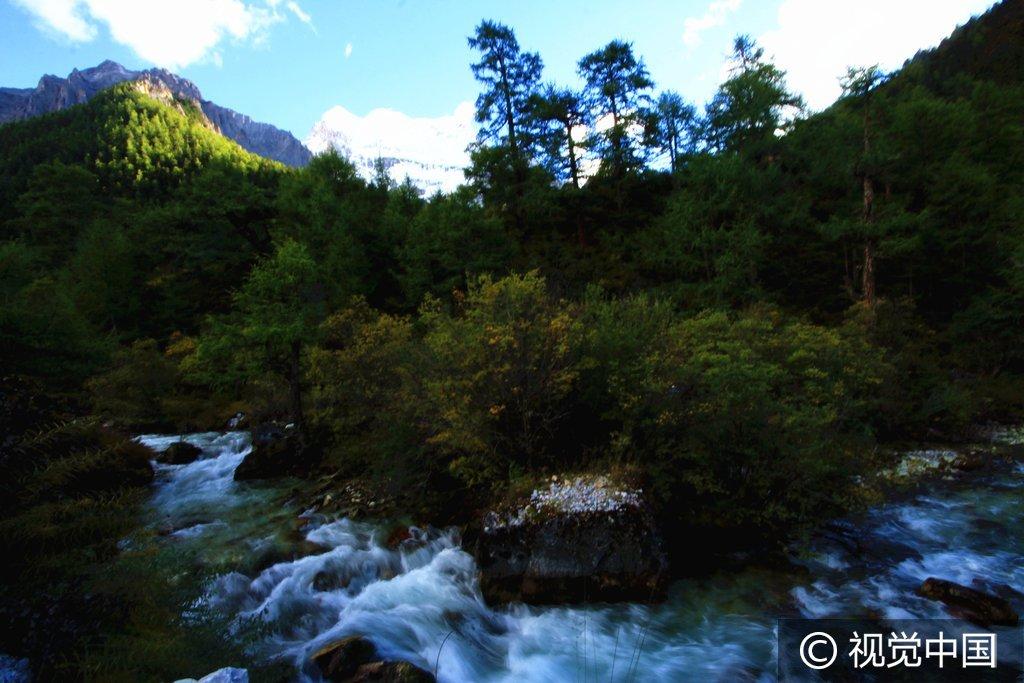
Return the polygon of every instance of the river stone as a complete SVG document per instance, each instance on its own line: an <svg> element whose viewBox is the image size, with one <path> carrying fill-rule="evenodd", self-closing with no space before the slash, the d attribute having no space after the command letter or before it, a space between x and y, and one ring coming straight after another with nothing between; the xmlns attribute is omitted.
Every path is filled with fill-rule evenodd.
<svg viewBox="0 0 1024 683"><path fill-rule="evenodd" d="M246 669L226 667L210 673L197 681L194 679L180 679L174 683L249 683L249 677Z"/></svg>
<svg viewBox="0 0 1024 683"><path fill-rule="evenodd" d="M349 683L435 683L436 679L432 674L407 662L373 662L360 667L351 678L347 679Z"/></svg>
<svg viewBox="0 0 1024 683"><path fill-rule="evenodd" d="M921 596L944 603L952 615L980 626L1017 626L1019 617L1008 601L1003 598L993 595L946 580L930 577L923 582L918 592Z"/></svg>
<svg viewBox="0 0 1024 683"><path fill-rule="evenodd" d="M491 604L518 601L537 604L590 600L607 601L630 600L649 601L661 595L665 584L668 565L663 542L652 515L643 501L632 497L629 503L604 509L599 505L581 511L575 507L567 509L545 508L528 515L519 515L511 520L499 521L493 513L486 518L476 540L475 555L479 567L481 589L486 600Z"/></svg>
<svg viewBox="0 0 1024 683"><path fill-rule="evenodd" d="M233 476L236 481L271 478L300 475L309 471L313 459L311 450L302 448L297 430L283 427L273 424L268 424L252 429L252 450L243 460L236 469Z"/></svg>
<svg viewBox="0 0 1024 683"><path fill-rule="evenodd" d="M361 666L371 663L377 658L376 648L370 641L360 636L350 636L328 644L316 651L311 657L324 679L331 681L349 681Z"/></svg>
<svg viewBox="0 0 1024 683"><path fill-rule="evenodd" d="M179 441L172 444L161 453L157 457L158 462L175 465L186 464L193 462L199 458L202 453L202 449L190 443L183 441Z"/></svg>
<svg viewBox="0 0 1024 683"><path fill-rule="evenodd" d="M316 666L325 680L346 683L435 683L435 676L407 662L380 661L375 646L366 638L359 636L349 636L333 642L317 650L310 658Z"/></svg>
<svg viewBox="0 0 1024 683"><path fill-rule="evenodd" d="M952 467L956 470L966 472L979 470L985 467L987 463L985 455L979 451L973 450L958 454L952 463Z"/></svg>

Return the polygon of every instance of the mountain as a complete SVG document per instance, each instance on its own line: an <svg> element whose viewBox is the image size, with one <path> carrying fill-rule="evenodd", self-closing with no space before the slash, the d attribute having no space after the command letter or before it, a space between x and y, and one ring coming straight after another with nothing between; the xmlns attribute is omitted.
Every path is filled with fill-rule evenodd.
<svg viewBox="0 0 1024 683"><path fill-rule="evenodd" d="M195 102L215 129L250 152L293 166L303 166L310 160L311 154L294 136L269 124L254 121L247 116L204 99L195 84L164 69L130 70L115 62L108 60L95 67L82 70L75 69L66 79L51 75L44 75L34 89L0 88L0 124L17 121L60 110L88 101L99 92L122 82L143 80L162 85L175 96Z"/></svg>
<svg viewBox="0 0 1024 683"><path fill-rule="evenodd" d="M349 157L364 177L371 178L375 175L375 165L378 158L383 162L393 180L401 182L407 177L428 195L438 191L451 191L464 181L463 169L470 163L466 148L476 137L473 106L463 102L452 114L434 118L417 118L389 109L375 109L362 118L338 105L327 111L314 126L305 144L314 154L332 148Z"/></svg>
<svg viewBox="0 0 1024 683"><path fill-rule="evenodd" d="M282 167L281 163L250 152L220 133L195 100L184 98L172 91L162 82L143 77L137 80L125 81L102 90L83 104L0 125L0 207L17 207L20 196L34 187L42 192L51 184L47 177L59 167L74 166L93 174L102 195L143 198L167 198L184 182L202 173L214 172L247 178L259 185L259 178L275 176Z"/></svg>
<svg viewBox="0 0 1024 683"><path fill-rule="evenodd" d="M1020 83L1024 74L1024 3L1020 0L1008 0L995 4L989 11L973 18L958 28L935 48L919 52L904 69L934 89L943 90L947 83L954 86L957 77L965 74L975 79L989 81L1003 85Z"/></svg>

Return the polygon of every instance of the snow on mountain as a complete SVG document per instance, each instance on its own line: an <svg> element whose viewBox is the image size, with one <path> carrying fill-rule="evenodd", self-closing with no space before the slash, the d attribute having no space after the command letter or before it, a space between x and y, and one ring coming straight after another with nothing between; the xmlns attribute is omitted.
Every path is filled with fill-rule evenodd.
<svg viewBox="0 0 1024 683"><path fill-rule="evenodd" d="M470 163L467 147L475 138L477 131L472 103L464 102L451 114L433 118L414 117L389 109L374 109L361 118L339 105L328 110L314 126L305 144L315 155L331 148L345 155L354 163L361 174L368 179L374 176L374 165L378 158L383 160L393 181L401 182L407 177L428 195L438 191L451 191L464 181L463 169Z"/></svg>

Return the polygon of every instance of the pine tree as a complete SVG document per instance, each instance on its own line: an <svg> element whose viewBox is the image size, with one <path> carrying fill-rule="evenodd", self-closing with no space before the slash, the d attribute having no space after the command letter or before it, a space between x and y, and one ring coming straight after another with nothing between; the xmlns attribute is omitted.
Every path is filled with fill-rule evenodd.
<svg viewBox="0 0 1024 683"><path fill-rule="evenodd" d="M591 134L591 143L612 176L620 176L627 171L640 167L644 162L641 142L645 124L648 120L649 91L654 85L642 60L635 57L631 44L615 39L602 48L583 57L578 64L578 72L585 82L585 100L597 129ZM610 125L602 126L602 120Z"/></svg>

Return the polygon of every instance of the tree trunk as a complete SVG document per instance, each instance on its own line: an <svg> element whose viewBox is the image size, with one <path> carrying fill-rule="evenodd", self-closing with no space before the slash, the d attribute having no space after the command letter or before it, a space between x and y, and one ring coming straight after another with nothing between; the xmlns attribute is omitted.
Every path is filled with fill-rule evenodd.
<svg viewBox="0 0 1024 683"><path fill-rule="evenodd" d="M513 154L513 158L518 161L519 152L515 129L515 122L511 94L511 86L508 79L507 68L503 59L499 59L499 70L501 81L501 87L503 98L505 102L505 116L510 148Z"/></svg>
<svg viewBox="0 0 1024 683"><path fill-rule="evenodd" d="M517 233L523 233L524 222L521 209L525 176L515 125L515 114L512 101L511 88L508 77L508 70L504 60L499 60L499 68L502 96L505 103L505 120L508 132L508 138L512 161L515 184L514 197L514 205L512 209L514 223Z"/></svg>
<svg viewBox="0 0 1024 683"><path fill-rule="evenodd" d="M843 238L844 269L843 288L852 304L857 301L856 291L854 281L854 274L855 270L851 265L850 249L846 239Z"/></svg>
<svg viewBox="0 0 1024 683"><path fill-rule="evenodd" d="M571 122L567 122L566 127L568 150L568 154L571 179L575 188L580 189L578 164L575 152L575 144L572 135L572 126Z"/></svg>
<svg viewBox="0 0 1024 683"><path fill-rule="evenodd" d="M865 229L865 238L862 275L862 294L869 308L874 309L876 298L875 265L875 239L872 233L872 225L874 221L874 184L869 170L865 167L863 178L863 195L862 218ZM864 115L863 146L865 165L870 151L870 103L866 102Z"/></svg>
<svg viewBox="0 0 1024 683"><path fill-rule="evenodd" d="M298 435L300 445L305 447L305 422L302 404L301 383L300 345L297 341L292 344L289 362L289 371L288 375L291 417Z"/></svg>
<svg viewBox="0 0 1024 683"><path fill-rule="evenodd" d="M574 188L578 190L580 188L578 163L575 152L575 143L572 134L572 125L570 120L565 122L566 128L566 138L568 149L569 168L571 178ZM583 249L587 247L587 239L586 230L580 212L580 204L577 197L574 193L572 204L571 204L576 225L577 238L580 248Z"/></svg>
<svg viewBox="0 0 1024 683"><path fill-rule="evenodd" d="M677 171L677 158L678 154L677 147L677 132L673 129L672 133L670 134L669 141L670 165L671 171L674 175Z"/></svg>
<svg viewBox="0 0 1024 683"><path fill-rule="evenodd" d="M875 280L875 245L874 240L869 238L865 243L864 248L863 261L862 284L863 295L866 302L870 308L874 308L876 299Z"/></svg>
<svg viewBox="0 0 1024 683"><path fill-rule="evenodd" d="M613 120L611 132L612 154L613 169L617 176L621 173L623 164L622 153L623 142L620 136L622 132L619 128L619 115L617 102L614 96L611 96L609 101Z"/></svg>

